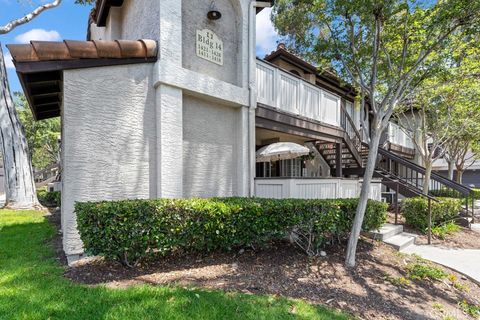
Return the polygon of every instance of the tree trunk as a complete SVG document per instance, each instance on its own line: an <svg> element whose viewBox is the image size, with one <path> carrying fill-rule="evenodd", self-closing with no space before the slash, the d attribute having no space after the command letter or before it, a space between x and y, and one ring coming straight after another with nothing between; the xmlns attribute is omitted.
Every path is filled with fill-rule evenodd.
<svg viewBox="0 0 480 320"><path fill-rule="evenodd" d="M0 45L0 140L2 149L5 177L6 207L16 209L31 209L39 206L34 181L30 157L29 156L28 145L26 141L24 131L17 115L12 97L9 88L6 69L2 50Z"/></svg>
<svg viewBox="0 0 480 320"><path fill-rule="evenodd" d="M430 160L428 160L424 162L425 167L425 172L423 184L423 194L428 195L429 191L430 183L431 179L432 167L432 163Z"/></svg>
<svg viewBox="0 0 480 320"><path fill-rule="evenodd" d="M460 184L462 184L463 180L464 169L460 170L457 167L456 178L456 182Z"/></svg>
<svg viewBox="0 0 480 320"><path fill-rule="evenodd" d="M377 133L375 128L372 133L369 148L369 153L364 175L360 196L348 244L346 259L345 263L347 267L353 268L356 264L356 253L358 241L360 234L368 201L370 194L370 187L376 165L378 153L379 144L381 133Z"/></svg>
<svg viewBox="0 0 480 320"><path fill-rule="evenodd" d="M453 180L454 168L454 161L448 161L448 179Z"/></svg>

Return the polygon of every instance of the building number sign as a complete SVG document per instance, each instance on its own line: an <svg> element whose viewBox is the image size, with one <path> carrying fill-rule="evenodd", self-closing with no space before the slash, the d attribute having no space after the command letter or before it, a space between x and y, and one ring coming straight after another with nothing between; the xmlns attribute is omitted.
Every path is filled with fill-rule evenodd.
<svg viewBox="0 0 480 320"><path fill-rule="evenodd" d="M197 30L196 37L196 52L197 56L204 59L217 64L223 66L223 42L213 31L206 29L201 30Z"/></svg>

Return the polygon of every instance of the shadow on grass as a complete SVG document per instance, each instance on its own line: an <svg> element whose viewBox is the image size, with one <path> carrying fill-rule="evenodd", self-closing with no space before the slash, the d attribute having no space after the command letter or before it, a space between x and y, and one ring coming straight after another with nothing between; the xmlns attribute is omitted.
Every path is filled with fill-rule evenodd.
<svg viewBox="0 0 480 320"><path fill-rule="evenodd" d="M22 217L17 224L11 215L5 216L0 210L0 319L162 319L337 319L347 319L347 317L314 305L310 305L305 302L270 296L249 295L230 292L203 290L178 287L141 285L122 290L115 290L100 286L90 286L73 283L63 277L64 270L56 259L51 245L46 245L55 234L55 228L43 219L38 219L38 213L32 212L30 220L23 212Z"/></svg>
<svg viewBox="0 0 480 320"><path fill-rule="evenodd" d="M374 318L380 315L387 318L406 319L437 319L422 312L421 308L412 308L412 305L422 306L432 300L436 301L440 299L454 305L458 302L447 293L439 290L429 282L415 283L415 286L405 288L390 286L382 278L386 270L393 270L406 277L404 270L398 263L376 259L372 254L376 246L369 242L361 242L358 267L355 271L348 271L343 268L343 254L329 255L328 259L311 260L295 248L285 243L280 243L274 248L245 253L241 255L230 253L215 253L208 255L188 255L164 258L137 269L127 269L118 264L102 262L84 265L70 269L66 274L79 282L91 284L106 283L113 286L124 287L141 284L160 285L179 285L221 289L226 291L247 292L258 294L267 294L331 305L360 315L365 318Z"/></svg>

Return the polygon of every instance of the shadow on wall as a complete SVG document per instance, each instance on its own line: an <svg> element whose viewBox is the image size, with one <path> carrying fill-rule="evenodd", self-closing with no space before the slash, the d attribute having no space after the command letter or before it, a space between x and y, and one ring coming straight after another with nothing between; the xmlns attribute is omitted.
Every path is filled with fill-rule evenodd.
<svg viewBox="0 0 480 320"><path fill-rule="evenodd" d="M184 144L183 148L184 152L184 197L193 197L231 196L236 193L235 181L237 168L237 144L240 121L239 110L226 106L222 106L216 103L199 99L195 97L184 96Z"/></svg>

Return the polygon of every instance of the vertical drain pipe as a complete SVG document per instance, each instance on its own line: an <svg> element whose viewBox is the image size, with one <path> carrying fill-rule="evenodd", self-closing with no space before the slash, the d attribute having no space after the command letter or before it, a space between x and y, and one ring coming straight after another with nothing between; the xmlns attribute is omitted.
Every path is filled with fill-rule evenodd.
<svg viewBox="0 0 480 320"><path fill-rule="evenodd" d="M264 8L271 7L271 3L262 1L251 1L249 8L249 20L248 63L248 78L249 98L248 121L248 172L249 170L248 179L248 195L251 197L255 196L254 184L255 170L255 113L257 101L256 78L256 8Z"/></svg>

